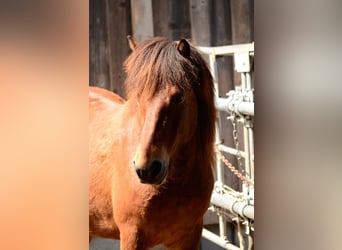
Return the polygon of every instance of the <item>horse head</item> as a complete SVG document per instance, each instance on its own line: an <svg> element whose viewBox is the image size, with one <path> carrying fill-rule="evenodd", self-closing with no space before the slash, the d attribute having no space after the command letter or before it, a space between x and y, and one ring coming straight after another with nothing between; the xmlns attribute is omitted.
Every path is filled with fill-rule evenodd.
<svg viewBox="0 0 342 250"><path fill-rule="evenodd" d="M133 51L126 61L125 65L127 74L126 87L128 100L135 100L134 104L137 114L137 125L140 131L139 140L133 160L133 165L139 178L142 183L154 184L161 184L166 178L172 164L175 155L182 155L182 151L193 137L198 129L198 107L201 102L201 98L198 94L197 88L202 84L203 79L200 78L200 68L195 63L198 55L185 39L175 42L171 42L164 38L155 38L141 45L137 45L137 43L130 41Z"/></svg>

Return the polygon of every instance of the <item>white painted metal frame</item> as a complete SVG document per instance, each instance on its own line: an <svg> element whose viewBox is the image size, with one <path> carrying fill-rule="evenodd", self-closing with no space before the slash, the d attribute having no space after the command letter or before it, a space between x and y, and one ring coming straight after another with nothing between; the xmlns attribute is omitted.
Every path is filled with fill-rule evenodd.
<svg viewBox="0 0 342 250"><path fill-rule="evenodd" d="M247 178L254 180L254 151L253 128L251 122L250 117L254 116L254 103L252 97L252 101L240 101L238 105L234 102L237 100L232 100L231 96L227 98L219 98L218 91L218 77L216 60L216 56L233 56L234 60L235 70L241 74L241 89L245 91L252 91L251 67L250 62L250 56L254 56L254 42L247 44L242 44L225 46L209 47L196 47L200 52L209 56L209 63L214 82L216 97L215 103L218 110L230 112L234 112L246 118L243 123L244 127L243 130L244 150L238 152L236 149L220 144L220 136L219 131L220 121L218 116L216 126L216 142L220 151L235 155L240 155L244 158L245 164L245 174ZM217 207L221 207L238 216L247 220L254 220L254 188L243 183L242 193L236 192L244 199L237 199L234 195L230 195L224 192L224 187L223 168L221 160L216 159L216 171L217 179L211 200L211 203ZM207 239L226 249L238 249L240 248L230 243L227 238L226 225L226 220L223 215L219 215L219 236L203 228L202 236ZM231 95L235 95L234 90L232 90Z"/></svg>

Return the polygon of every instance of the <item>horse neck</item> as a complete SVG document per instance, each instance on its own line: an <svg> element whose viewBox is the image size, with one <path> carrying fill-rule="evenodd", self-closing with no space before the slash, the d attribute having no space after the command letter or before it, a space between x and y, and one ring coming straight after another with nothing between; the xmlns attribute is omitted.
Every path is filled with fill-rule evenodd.
<svg viewBox="0 0 342 250"><path fill-rule="evenodd" d="M208 147L202 143L199 139L201 135L196 132L190 141L186 144L179 147L178 148L173 156L171 156L172 164L176 164L170 171L171 176L175 176L174 181L181 186L187 183L191 183L195 182L197 184L204 183L208 183L208 181L212 176L213 172L212 168L213 164L213 151L208 149Z"/></svg>

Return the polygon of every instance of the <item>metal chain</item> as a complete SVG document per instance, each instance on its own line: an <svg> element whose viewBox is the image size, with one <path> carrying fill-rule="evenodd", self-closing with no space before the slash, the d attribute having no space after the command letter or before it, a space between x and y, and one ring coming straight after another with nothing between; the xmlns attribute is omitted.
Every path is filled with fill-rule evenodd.
<svg viewBox="0 0 342 250"><path fill-rule="evenodd" d="M218 156L226 166L230 169L233 174L237 176L240 180L246 183L251 186L254 186L254 182L241 174L224 156L218 149L219 148L215 147L215 151Z"/></svg>
<svg viewBox="0 0 342 250"><path fill-rule="evenodd" d="M237 155L238 169L244 173L244 170L242 169L241 156L242 158L239 148L238 134L237 127L237 118L235 114L233 114L227 119L230 119L232 123L233 127L233 138L235 146L236 152L237 150Z"/></svg>

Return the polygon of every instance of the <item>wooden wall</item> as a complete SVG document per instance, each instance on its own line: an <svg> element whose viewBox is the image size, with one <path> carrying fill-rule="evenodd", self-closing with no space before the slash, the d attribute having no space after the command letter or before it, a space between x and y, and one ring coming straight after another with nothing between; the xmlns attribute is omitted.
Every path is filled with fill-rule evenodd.
<svg viewBox="0 0 342 250"><path fill-rule="evenodd" d="M90 69L89 84L93 86L99 86L113 91L121 95L124 95L123 84L125 76L122 67L124 61L130 51L126 38L127 34L132 34L131 5L131 0L90 0L89 9L90 7L89 15L90 29L89 33L90 45Z"/></svg>
<svg viewBox="0 0 342 250"><path fill-rule="evenodd" d="M90 11L89 15L90 35L90 80L89 84L106 88L124 96L123 84L125 75L122 69L122 64L130 52L126 39L126 35L133 35L138 42L154 36L164 36L175 41L182 37L191 39L195 45L210 46L224 45L249 42L253 41L253 0L247 0L232 1L226 0L114 0L90 0ZM222 79L230 79L225 81L225 88L230 88L233 77L231 73L223 72ZM223 59L219 62L221 67L231 71L231 60Z"/></svg>

